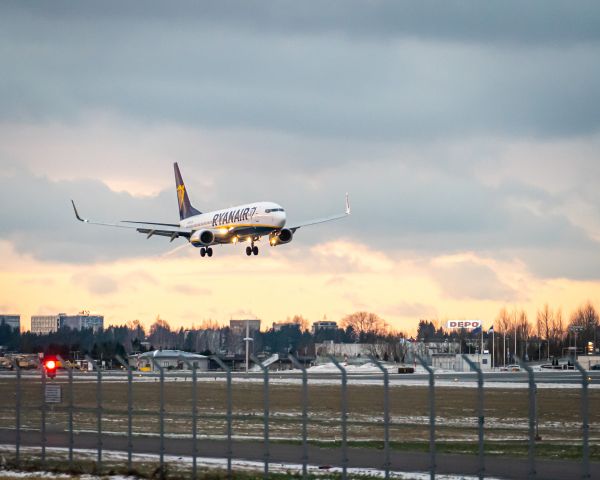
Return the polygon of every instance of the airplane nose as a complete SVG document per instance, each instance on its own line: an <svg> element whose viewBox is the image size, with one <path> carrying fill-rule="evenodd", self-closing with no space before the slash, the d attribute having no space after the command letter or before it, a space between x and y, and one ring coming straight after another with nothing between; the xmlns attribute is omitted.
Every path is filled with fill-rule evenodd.
<svg viewBox="0 0 600 480"><path fill-rule="evenodd" d="M286 216L285 212L279 212L278 219L277 219L279 228L280 227L282 227L285 225L286 221Z"/></svg>

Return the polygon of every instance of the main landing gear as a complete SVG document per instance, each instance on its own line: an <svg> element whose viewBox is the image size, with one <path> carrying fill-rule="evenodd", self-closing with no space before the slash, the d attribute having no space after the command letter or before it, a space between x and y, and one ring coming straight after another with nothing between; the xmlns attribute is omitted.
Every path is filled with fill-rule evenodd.
<svg viewBox="0 0 600 480"><path fill-rule="evenodd" d="M208 255L208 257L212 257L213 253L213 251L211 247L204 247L200 248L200 256L202 257L206 257L204 256Z"/></svg>
<svg viewBox="0 0 600 480"><path fill-rule="evenodd" d="M247 246L246 248L246 252L247 256L249 256L253 254L256 255L258 255L259 251L258 247L253 245L254 246Z"/></svg>

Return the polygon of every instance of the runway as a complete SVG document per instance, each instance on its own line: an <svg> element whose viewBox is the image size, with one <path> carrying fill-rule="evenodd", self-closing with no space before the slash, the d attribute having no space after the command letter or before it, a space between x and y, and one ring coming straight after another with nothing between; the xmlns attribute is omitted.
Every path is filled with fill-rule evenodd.
<svg viewBox="0 0 600 480"><path fill-rule="evenodd" d="M513 479L527 478L528 469L527 458L509 458L502 456L486 456L486 477ZM551 480L567 480L581 478L581 463L576 461L537 459L537 477ZM478 457L473 455L438 454L436 458L437 474L477 475L478 470ZM429 453L392 451L390 470L402 472L424 472L429 470ZM383 469L384 460L383 451L369 448L348 448L348 468ZM302 451L300 445L271 443L269 449L269 461L273 463L294 464L301 464ZM260 462L264 460L264 443L259 441L234 441L232 455L234 459ZM308 455L308 464L318 466L342 466L340 449L309 446ZM191 456L193 451L193 443L191 438L172 438L166 437L164 445L164 455ZM198 455L203 457L226 458L227 445L224 440L198 440ZM137 436L133 438L133 453L158 454L160 446L158 437ZM122 452L127 451L127 436L103 435L101 439L103 450ZM94 433L76 433L74 444L78 449L96 449L98 438ZM67 432L47 433L47 447L68 448L69 441ZM24 446L41 446L40 431L22 431L20 443ZM0 444L15 444L15 430L0 429ZM591 478L600 478L600 463L591 463Z"/></svg>

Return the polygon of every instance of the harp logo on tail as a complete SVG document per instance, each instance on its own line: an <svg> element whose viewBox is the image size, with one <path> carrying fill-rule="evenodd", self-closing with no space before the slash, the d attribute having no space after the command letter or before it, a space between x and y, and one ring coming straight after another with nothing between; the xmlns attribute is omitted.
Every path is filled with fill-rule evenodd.
<svg viewBox="0 0 600 480"><path fill-rule="evenodd" d="M177 186L177 188L178 202L180 211L183 211L185 192L185 185L181 184Z"/></svg>

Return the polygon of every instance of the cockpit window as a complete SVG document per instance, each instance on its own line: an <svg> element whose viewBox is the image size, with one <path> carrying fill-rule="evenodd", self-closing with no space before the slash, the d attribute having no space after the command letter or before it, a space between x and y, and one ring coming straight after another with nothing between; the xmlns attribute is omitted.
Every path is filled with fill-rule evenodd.
<svg viewBox="0 0 600 480"><path fill-rule="evenodd" d="M274 208L270 209L267 209L266 208L265 213L278 212L284 212L284 209L282 208Z"/></svg>

